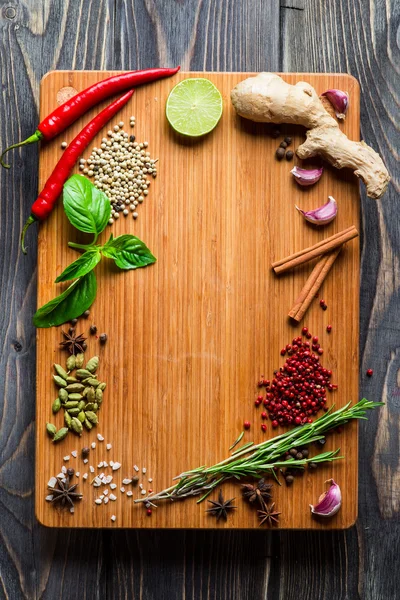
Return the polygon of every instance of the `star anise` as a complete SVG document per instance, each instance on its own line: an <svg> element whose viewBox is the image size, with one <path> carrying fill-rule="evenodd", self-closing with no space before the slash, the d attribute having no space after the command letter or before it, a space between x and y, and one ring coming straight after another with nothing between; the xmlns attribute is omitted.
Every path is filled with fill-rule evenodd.
<svg viewBox="0 0 400 600"><path fill-rule="evenodd" d="M270 491L273 485L266 483L264 477L255 484L242 484L242 493L244 497L251 503L258 500L262 507L264 504L264 500L268 500L272 498Z"/></svg>
<svg viewBox="0 0 400 600"><path fill-rule="evenodd" d="M85 350L86 344L84 343L87 338L82 335L84 334L76 335L74 329L72 333L67 333L62 330L62 333L65 339L65 340L60 343L61 348L67 351L74 356L77 352L82 354Z"/></svg>
<svg viewBox="0 0 400 600"><path fill-rule="evenodd" d="M214 506L206 511L216 517L218 522L222 516L226 521L228 512L236 508L236 506L233 506L232 503L235 499L235 498L225 501L222 494L222 490L220 490L219 493L218 501L209 500L208 502Z"/></svg>
<svg viewBox="0 0 400 600"><path fill-rule="evenodd" d="M281 513L274 510L275 504L274 502L269 506L265 504L263 510L259 510L257 511L260 522L260 526L265 523L269 526L273 526L278 524L279 516Z"/></svg>
<svg viewBox="0 0 400 600"><path fill-rule="evenodd" d="M70 479L68 475L64 483L61 478L57 477L56 476L58 487L47 486L53 496L50 502L55 504L56 503L62 508L69 507L72 513L74 508L74 501L81 500L83 496L75 491L78 485L79 484L70 485Z"/></svg>

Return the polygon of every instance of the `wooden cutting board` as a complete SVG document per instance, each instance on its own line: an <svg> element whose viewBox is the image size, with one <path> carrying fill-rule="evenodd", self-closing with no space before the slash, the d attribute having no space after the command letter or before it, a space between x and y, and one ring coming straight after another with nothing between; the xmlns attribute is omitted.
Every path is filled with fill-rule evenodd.
<svg viewBox="0 0 400 600"><path fill-rule="evenodd" d="M269 424L267 434L261 432L260 410L254 407L259 376L271 377L284 361L279 352L306 324L324 348L323 365L332 370L339 389L327 397L338 406L358 399L359 243L355 239L342 251L320 293L329 307L325 312L314 301L303 323L295 328L286 316L312 268L312 263L277 278L272 272L270 263L352 225L359 227L359 186L353 174L328 167L319 183L310 189L299 189L289 172L294 162L276 161L274 154L280 140L271 139L269 126L247 122L237 117L230 102L230 90L249 73L182 73L139 89L113 123L123 120L129 133L129 116L136 115L136 141L148 141L151 156L159 158L158 174L136 220L122 217L102 234L100 241L124 233L132 233L144 240L159 260L154 266L129 272L117 272L105 258L97 269L98 293L88 319L80 319L77 331L86 335L91 324L109 335L105 346L89 334L87 356L100 355L99 378L108 383L99 417L99 426L78 438L71 434L60 445L52 445L45 432L46 421L62 427L62 411L54 417L50 408L57 393L52 380L52 362L65 364L66 354L58 350L62 328L40 329L37 334L36 516L43 525L55 527L200 528L258 528L257 512L242 500L238 484L224 485L225 498L235 497L237 508L224 523L206 514L207 503L199 505L192 499L179 503L161 503L149 518L143 505L134 505L133 499L141 496L139 487L121 493L122 479L132 475L137 464L143 489L158 491L170 485L173 477L182 471L224 459L247 419L252 423L243 440L259 442L274 435ZM274 501L281 514L279 527L321 529L350 527L357 517L357 426L356 422L328 438L325 449L340 449L344 459L297 478L292 488L274 486ZM225 110L217 128L203 140L185 141L174 134L165 119L165 103L169 92L181 78L207 76L222 92ZM59 294L63 284L54 284L55 277L78 256L66 243L82 239L67 221L60 201L52 216L40 227L38 254L38 306ZM62 71L48 73L42 81L40 114L43 119L72 89L79 90L114 73L108 72ZM359 85L348 75L320 74L284 74L284 78L291 83L306 79L321 93L330 87L349 91L352 105L341 128L350 138L359 139ZM48 479L59 472L63 464L80 472L78 491L85 496L73 514L58 511L46 501ZM40 149L40 189L62 153L61 141L70 141L106 102L77 121L68 131ZM332 476L342 487L343 508L331 521L321 523L311 517L308 503L315 503ZM93 501L102 493L91 485L90 464L96 472L111 472L96 465L105 460L123 464L114 474L117 500L98 507ZM318 230L305 223L295 209L295 203L308 210L326 202L329 194L335 197L339 206L338 218L330 225ZM96 441L87 465L70 453ZM293 150L301 143L305 131L288 126L281 131L293 137ZM100 144L108 126L91 147ZM96 433L104 435L104 443L96 439ZM90 473L86 483L81 479L84 472ZM330 335L325 331L328 324L334 327Z"/></svg>

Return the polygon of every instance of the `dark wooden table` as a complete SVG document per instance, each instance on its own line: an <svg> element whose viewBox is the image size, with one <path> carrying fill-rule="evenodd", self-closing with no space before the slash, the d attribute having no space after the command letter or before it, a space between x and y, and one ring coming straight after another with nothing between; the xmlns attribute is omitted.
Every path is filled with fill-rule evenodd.
<svg viewBox="0 0 400 600"><path fill-rule="evenodd" d="M394 179L381 203L367 198L362 190L362 258L360 348L360 391L370 399L384 400L388 405L360 426L359 520L349 531L329 533L289 532L212 532L84 531L48 530L38 525L34 518L35 331L30 320L36 305L36 256L30 235L30 252L26 258L19 252L19 234L37 187L37 148L13 153L13 170L0 172L1 193L0 260L1 344L0 389L0 598L94 599L129 598L157 599L203 598L221 600L269 599L326 600L354 599L387 600L399 598L400 572L398 567L400 491L399 474L400 353L398 349L400 324L399 271L400 228L397 201L399 182L395 164L399 149L399 44L400 4L394 0L175 0L1 0L0 5L0 147L32 134L38 121L39 81L50 69L129 69L180 64L186 70L308 71L349 72L360 81L362 92L362 137L382 155ZM372 380L364 376L368 367L375 369Z"/></svg>

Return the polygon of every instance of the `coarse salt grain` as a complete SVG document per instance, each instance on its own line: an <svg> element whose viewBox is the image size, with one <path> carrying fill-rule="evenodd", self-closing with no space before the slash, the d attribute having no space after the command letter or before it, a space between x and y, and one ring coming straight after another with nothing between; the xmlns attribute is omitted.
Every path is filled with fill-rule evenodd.
<svg viewBox="0 0 400 600"><path fill-rule="evenodd" d="M98 505L102 504L102 500L99 498L98 497L95 501L96 504Z"/></svg>
<svg viewBox="0 0 400 600"><path fill-rule="evenodd" d="M71 450L71 454L75 459L77 456L77 450L73 450L72 452Z"/></svg>
<svg viewBox="0 0 400 600"><path fill-rule="evenodd" d="M53 499L53 495L49 494L51 495L47 495L45 498L46 501L51 502Z"/></svg>
<svg viewBox="0 0 400 600"><path fill-rule="evenodd" d="M64 466L62 466L61 469L62 473L66 474L65 473L67 472L67 468Z"/></svg>
<svg viewBox="0 0 400 600"><path fill-rule="evenodd" d="M147 493L146 490L142 490L141 493L143 495L145 495Z"/></svg>
<svg viewBox="0 0 400 600"><path fill-rule="evenodd" d="M85 481L88 477L88 474L86 473L83 474L83 478Z"/></svg>
<svg viewBox="0 0 400 600"><path fill-rule="evenodd" d="M96 442L92 442L91 444L91 448L94 449L96 448Z"/></svg>
<svg viewBox="0 0 400 600"><path fill-rule="evenodd" d="M107 485L112 482L113 478L113 476L111 475L109 475L104 478L104 483Z"/></svg>
<svg viewBox="0 0 400 600"><path fill-rule="evenodd" d="M95 470L93 466L89 466L89 469L91 473L94 473Z"/></svg>
<svg viewBox="0 0 400 600"><path fill-rule="evenodd" d="M114 515L111 516L111 521L115 522L116 520L116 516Z"/></svg>
<svg viewBox="0 0 400 600"><path fill-rule="evenodd" d="M111 489L115 489L117 488L117 484L113 483L111 483L110 486Z"/></svg>
<svg viewBox="0 0 400 600"><path fill-rule="evenodd" d="M122 465L118 462L114 462L112 466L112 470L114 471L119 469L121 466Z"/></svg>
<svg viewBox="0 0 400 600"><path fill-rule="evenodd" d="M148 482L152 483L151 482L154 480L152 478L148 478Z"/></svg>
<svg viewBox="0 0 400 600"><path fill-rule="evenodd" d="M49 478L51 479L49 480L47 485L50 487L54 487L56 485L57 481L56 477L52 476L54 477Z"/></svg>
<svg viewBox="0 0 400 600"><path fill-rule="evenodd" d="M122 483L125 485L130 485L128 484L132 483L132 479L126 478L124 479L123 479Z"/></svg>
<svg viewBox="0 0 400 600"><path fill-rule="evenodd" d="M108 495L109 491L110 490L106 489L103 491L104 495Z"/></svg>
<svg viewBox="0 0 400 600"><path fill-rule="evenodd" d="M127 494L128 497L130 497L134 494L133 493L132 491L128 491Z"/></svg>
<svg viewBox="0 0 400 600"><path fill-rule="evenodd" d="M101 462L97 465L98 468L102 468L104 464L105 463Z"/></svg>
<svg viewBox="0 0 400 600"><path fill-rule="evenodd" d="M61 472L55 477L59 478L63 478L64 477L64 473L62 472Z"/></svg>
<svg viewBox="0 0 400 600"><path fill-rule="evenodd" d="M98 497L102 500L104 499L104 494L103 494Z"/></svg>
<svg viewBox="0 0 400 600"><path fill-rule="evenodd" d="M87 458L83 460L83 463L86 464L88 463L88 459Z"/></svg>
<svg viewBox="0 0 400 600"><path fill-rule="evenodd" d="M123 494L125 492L125 488L123 487L121 487L120 490Z"/></svg>
<svg viewBox="0 0 400 600"><path fill-rule="evenodd" d="M103 467L108 467L108 464L105 460L103 463Z"/></svg>
<svg viewBox="0 0 400 600"><path fill-rule="evenodd" d="M104 437L102 435L98 433L97 435L97 439L100 441L104 441Z"/></svg>
<svg viewBox="0 0 400 600"><path fill-rule="evenodd" d="M109 502L109 498L106 496L103 501L104 504L107 504Z"/></svg>
<svg viewBox="0 0 400 600"><path fill-rule="evenodd" d="M112 493L109 495L109 499L112 501L116 501L117 497Z"/></svg>
<svg viewBox="0 0 400 600"><path fill-rule="evenodd" d="M146 474L147 469L144 467L142 469L142 473L145 474Z"/></svg>
<svg viewBox="0 0 400 600"><path fill-rule="evenodd" d="M80 472L76 472L75 475L77 477L81 476L80 475Z"/></svg>
<svg viewBox="0 0 400 600"><path fill-rule="evenodd" d="M112 448L112 444L111 443L107 443L106 445L106 449L109 450Z"/></svg>
<svg viewBox="0 0 400 600"><path fill-rule="evenodd" d="M141 489L143 489L143 485L141 482L139 485L140 490Z"/></svg>
<svg viewBox="0 0 400 600"><path fill-rule="evenodd" d="M110 464L111 468L112 467L114 463L115 462L111 460L109 464Z"/></svg>
<svg viewBox="0 0 400 600"><path fill-rule="evenodd" d="M139 467L137 465L133 465L135 466L133 467L136 472L139 472Z"/></svg>

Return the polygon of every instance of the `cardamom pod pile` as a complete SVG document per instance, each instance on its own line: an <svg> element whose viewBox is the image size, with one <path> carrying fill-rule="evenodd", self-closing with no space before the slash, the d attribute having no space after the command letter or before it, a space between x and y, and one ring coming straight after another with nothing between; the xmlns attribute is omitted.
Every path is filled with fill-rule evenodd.
<svg viewBox="0 0 400 600"><path fill-rule="evenodd" d="M59 413L60 409L64 409L64 417L65 427L58 429L52 424L47 422L46 429L53 442L58 442L64 439L70 431L80 436L85 428L90 431L98 422L98 411L103 400L103 393L106 387L106 383L101 382L95 377L99 364L99 356L93 356L85 365L84 353L76 354L69 356L66 362L66 371L60 364L53 364L56 374L52 377L58 389L58 396L53 403L52 408L53 414Z"/></svg>

